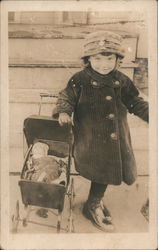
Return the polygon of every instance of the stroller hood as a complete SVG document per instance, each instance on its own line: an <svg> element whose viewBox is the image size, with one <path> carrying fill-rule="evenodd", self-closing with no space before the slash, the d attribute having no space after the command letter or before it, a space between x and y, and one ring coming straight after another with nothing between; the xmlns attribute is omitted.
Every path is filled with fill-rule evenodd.
<svg viewBox="0 0 158 250"><path fill-rule="evenodd" d="M33 115L35 116L30 116L24 120L24 124L23 128L24 134L25 135L28 146L31 144L33 144L35 139L42 139L56 141L65 142L70 143L72 138L71 130L71 126L60 126L58 120L54 119L50 117L44 116L37 116Z"/></svg>

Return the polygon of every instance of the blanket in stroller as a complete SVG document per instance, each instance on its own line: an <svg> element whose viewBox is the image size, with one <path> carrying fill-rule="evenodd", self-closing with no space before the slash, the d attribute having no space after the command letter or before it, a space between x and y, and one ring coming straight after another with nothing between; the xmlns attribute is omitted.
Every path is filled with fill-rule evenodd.
<svg viewBox="0 0 158 250"><path fill-rule="evenodd" d="M66 185L66 170L68 161L68 157L62 158L51 155L48 155L49 146L45 143L41 142L37 142L33 145L32 150L30 156L27 162L27 168L25 172L25 176L24 178L29 180L47 183L48 184L54 183L59 184Z"/></svg>

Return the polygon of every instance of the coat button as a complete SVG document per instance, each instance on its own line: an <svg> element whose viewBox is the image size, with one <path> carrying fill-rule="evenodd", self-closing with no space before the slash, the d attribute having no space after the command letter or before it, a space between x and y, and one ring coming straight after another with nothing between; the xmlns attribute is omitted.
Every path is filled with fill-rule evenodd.
<svg viewBox="0 0 158 250"><path fill-rule="evenodd" d="M106 96L105 99L110 101L111 99L112 101L112 96Z"/></svg>
<svg viewBox="0 0 158 250"><path fill-rule="evenodd" d="M93 81L92 84L93 86L97 86L99 84L95 81Z"/></svg>
<svg viewBox="0 0 158 250"><path fill-rule="evenodd" d="M110 119L114 119L115 117L116 116L112 113L108 115L109 120Z"/></svg>
<svg viewBox="0 0 158 250"><path fill-rule="evenodd" d="M110 135L113 140L117 140L117 134L115 133L111 133L111 135Z"/></svg>
<svg viewBox="0 0 158 250"><path fill-rule="evenodd" d="M115 81L115 85L119 85L121 83L119 81Z"/></svg>

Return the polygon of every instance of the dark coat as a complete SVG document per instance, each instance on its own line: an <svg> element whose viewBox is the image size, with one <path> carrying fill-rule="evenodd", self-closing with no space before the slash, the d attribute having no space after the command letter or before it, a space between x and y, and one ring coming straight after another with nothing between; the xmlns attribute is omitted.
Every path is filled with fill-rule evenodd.
<svg viewBox="0 0 158 250"><path fill-rule="evenodd" d="M76 170L80 173L80 175L90 180L98 183L119 185L123 181L129 185L131 185L135 180L137 175L136 164L131 143L130 133L127 121L127 110L143 119L143 120L148 121L148 103L141 98L137 89L129 78L121 72L115 70L105 76L101 75L90 68L86 68L73 76L64 90L60 92L57 104L57 109L59 113L65 112L71 115L74 111L74 125L73 129L74 133L74 157Z"/></svg>

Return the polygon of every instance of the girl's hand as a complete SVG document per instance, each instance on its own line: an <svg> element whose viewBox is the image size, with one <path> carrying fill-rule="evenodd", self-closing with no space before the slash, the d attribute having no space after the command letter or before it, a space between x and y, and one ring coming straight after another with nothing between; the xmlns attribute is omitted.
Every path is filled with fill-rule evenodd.
<svg viewBox="0 0 158 250"><path fill-rule="evenodd" d="M66 113L60 113L59 115L59 119L58 120L60 125L62 126L66 124L71 124L72 122L71 117Z"/></svg>

